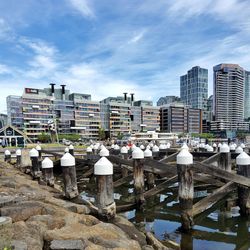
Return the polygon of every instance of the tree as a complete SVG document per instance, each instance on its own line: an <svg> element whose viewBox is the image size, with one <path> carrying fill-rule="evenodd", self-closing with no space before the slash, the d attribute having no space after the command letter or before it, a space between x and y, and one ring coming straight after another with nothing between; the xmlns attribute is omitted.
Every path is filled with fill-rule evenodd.
<svg viewBox="0 0 250 250"><path fill-rule="evenodd" d="M51 139L49 134L43 132L42 134L38 135L38 141L43 142L41 143L46 143L50 142Z"/></svg>
<svg viewBox="0 0 250 250"><path fill-rule="evenodd" d="M98 133L100 141L101 140L105 140L106 138L105 130L101 127L99 127Z"/></svg>

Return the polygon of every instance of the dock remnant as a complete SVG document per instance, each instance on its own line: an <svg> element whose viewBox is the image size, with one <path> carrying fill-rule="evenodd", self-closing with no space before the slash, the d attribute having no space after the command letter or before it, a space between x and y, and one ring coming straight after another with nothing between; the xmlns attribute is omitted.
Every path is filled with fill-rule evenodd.
<svg viewBox="0 0 250 250"><path fill-rule="evenodd" d="M95 163L94 168L94 175L96 176L97 186L96 204L98 208L98 213L99 217L103 219L108 221L114 218L116 214L116 205L114 201L113 182L113 164L104 156L103 156ZM109 153L107 151L106 154L102 151L102 155L107 155L107 157Z"/></svg>
<svg viewBox="0 0 250 250"><path fill-rule="evenodd" d="M250 189L244 186L238 185L238 204L240 208L240 211L241 215L246 216L250 216ZM250 157L247 153L243 152L236 158L237 172L237 174L240 175L250 178Z"/></svg>
<svg viewBox="0 0 250 250"><path fill-rule="evenodd" d="M143 203L145 202L144 195L144 174L143 172L144 168L144 164L143 160L144 158L144 154L142 150L139 148L137 147L133 150L132 155L133 161L133 165L134 189L136 197L136 203L138 208L142 208Z"/></svg>
<svg viewBox="0 0 250 250"><path fill-rule="evenodd" d="M61 159L60 161L63 173L64 187L65 197L69 199L71 199L77 197L79 193L78 192L77 181L76 177L75 160L74 156L73 156L69 153L65 153Z"/></svg>
<svg viewBox="0 0 250 250"><path fill-rule="evenodd" d="M192 210L194 193L193 174L191 167L193 163L193 157L191 153L189 153L187 149L182 149L180 153L177 156L177 168L179 187L178 194L179 192L179 203L181 212L182 230L184 231L188 231L192 228L193 224L193 219Z"/></svg>

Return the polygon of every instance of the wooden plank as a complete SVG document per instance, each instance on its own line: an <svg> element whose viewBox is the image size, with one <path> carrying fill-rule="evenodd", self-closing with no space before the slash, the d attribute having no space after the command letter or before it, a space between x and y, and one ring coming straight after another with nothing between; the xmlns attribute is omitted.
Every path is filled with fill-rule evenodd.
<svg viewBox="0 0 250 250"><path fill-rule="evenodd" d="M92 167L81 176L84 178L91 176L94 172L94 167Z"/></svg>
<svg viewBox="0 0 250 250"><path fill-rule="evenodd" d="M144 195L145 198L152 196L164 190L165 188L166 190L167 184L173 183L172 182L177 180L177 175L176 175L158 185L155 187L145 192Z"/></svg>
<svg viewBox="0 0 250 250"><path fill-rule="evenodd" d="M201 162L207 164L212 164L214 162L218 161L220 157L220 153L216 153L218 154L213 155L205 160Z"/></svg>
<svg viewBox="0 0 250 250"><path fill-rule="evenodd" d="M202 199L200 201L193 205L192 212L193 216L194 216L204 211L221 199L236 188L236 184L233 182L228 182L228 183L213 192L213 193Z"/></svg>
<svg viewBox="0 0 250 250"><path fill-rule="evenodd" d="M113 183L114 187L118 187L126 183L127 181L128 183L131 179L132 181L133 175L134 174L130 174L127 176L119 179Z"/></svg>
<svg viewBox="0 0 250 250"><path fill-rule="evenodd" d="M231 181L244 186L250 187L250 178L246 178L246 177L235 174L231 172L228 172L224 170L220 169L210 165L198 162L194 162L196 163L193 166L193 168L200 171L211 175L215 177L221 178L225 180Z"/></svg>
<svg viewBox="0 0 250 250"><path fill-rule="evenodd" d="M159 162L166 163L173 161L176 161L176 158L179 152L176 152L167 157L163 159L159 160Z"/></svg>

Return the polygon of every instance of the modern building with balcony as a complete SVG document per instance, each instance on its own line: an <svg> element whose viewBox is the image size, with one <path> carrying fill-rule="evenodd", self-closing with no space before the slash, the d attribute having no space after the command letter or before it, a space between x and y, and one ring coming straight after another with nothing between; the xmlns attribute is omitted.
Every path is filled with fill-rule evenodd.
<svg viewBox="0 0 250 250"><path fill-rule="evenodd" d="M215 66L214 67L214 92L213 105L214 109L215 121L211 123L211 130L217 129L232 130L244 130L247 128L248 124L244 122L244 101L246 93L245 88L246 88L245 83L246 82L245 75L245 70L237 64L220 64ZM247 108L247 104L245 99L245 109Z"/></svg>

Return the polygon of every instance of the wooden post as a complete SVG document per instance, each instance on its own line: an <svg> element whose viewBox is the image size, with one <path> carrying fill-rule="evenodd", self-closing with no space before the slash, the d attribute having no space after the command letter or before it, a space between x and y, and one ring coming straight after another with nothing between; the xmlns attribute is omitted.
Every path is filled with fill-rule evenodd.
<svg viewBox="0 0 250 250"><path fill-rule="evenodd" d="M239 154L243 152L243 149L239 146L238 146L235 151L236 154Z"/></svg>
<svg viewBox="0 0 250 250"><path fill-rule="evenodd" d="M61 159L60 161L63 173L65 197L69 199L75 198L78 194L77 182L76 175L75 162L75 158L69 153L65 153Z"/></svg>
<svg viewBox="0 0 250 250"><path fill-rule="evenodd" d="M53 187L54 185L54 181L53 169L54 165L53 167L53 162L54 161L50 160L47 156L42 162L43 178L46 184L47 185Z"/></svg>
<svg viewBox="0 0 250 250"><path fill-rule="evenodd" d="M93 147L93 154L96 155L98 154L99 145L95 144Z"/></svg>
<svg viewBox="0 0 250 250"><path fill-rule="evenodd" d="M230 144L229 149L230 149L230 153L234 153L236 149L236 148L234 144Z"/></svg>
<svg viewBox="0 0 250 250"><path fill-rule="evenodd" d="M38 151L38 161L39 167L41 170L42 156L41 147L39 144L36 146L36 150Z"/></svg>
<svg viewBox="0 0 250 250"><path fill-rule="evenodd" d="M239 185L238 188L238 204L240 208L240 211L241 215L246 216L250 216L250 189L247 187L246 187ZM243 152L238 156L236 157L237 173L238 174L249 178L250 180L250 157L247 153Z"/></svg>
<svg viewBox="0 0 250 250"><path fill-rule="evenodd" d="M40 178L42 174L40 169L39 162L38 157L39 159L39 154L37 150L34 148L29 151L29 155L31 160L32 165L31 168L31 174L34 179L39 178Z"/></svg>
<svg viewBox="0 0 250 250"><path fill-rule="evenodd" d="M128 158L128 150L126 146L123 146L120 151L121 155L121 158L127 160ZM124 167L121 165L122 178L123 177L127 177L128 175L128 169Z"/></svg>
<svg viewBox="0 0 250 250"><path fill-rule="evenodd" d="M116 214L116 205L114 201L113 182L113 166L111 162L105 157L102 157L100 160L95 163L94 168L94 174L96 175L97 181L97 187L96 204L98 208L98 214L101 219L108 220L108 221L114 218Z"/></svg>
<svg viewBox="0 0 250 250"><path fill-rule="evenodd" d="M5 162L10 163L11 161L11 152L9 150L5 150L4 156L5 154L4 160Z"/></svg>
<svg viewBox="0 0 250 250"><path fill-rule="evenodd" d="M73 157L74 155L74 146L71 144L69 147L69 152Z"/></svg>
<svg viewBox="0 0 250 250"><path fill-rule="evenodd" d="M16 167L19 168L21 167L21 155L22 153L20 149L17 149L16 152Z"/></svg>
<svg viewBox="0 0 250 250"><path fill-rule="evenodd" d="M153 159L158 160L159 160L159 147L156 145L154 145L152 149L153 157Z"/></svg>
<svg viewBox="0 0 250 250"><path fill-rule="evenodd" d="M155 187L155 178L154 173L147 172L146 175L146 181L148 190L149 190L154 187ZM153 158L152 157L152 151L150 149L146 149L144 152L144 156L145 160Z"/></svg>
<svg viewBox="0 0 250 250"><path fill-rule="evenodd" d="M213 151L216 152L217 152L217 144L215 143L213 143Z"/></svg>
<svg viewBox="0 0 250 250"><path fill-rule="evenodd" d="M89 160L91 159L91 156L93 152L92 148L89 146L88 148L87 146L86 153L86 159Z"/></svg>
<svg viewBox="0 0 250 250"><path fill-rule="evenodd" d="M219 165L220 168L229 172L231 172L231 157L230 150L228 145L224 143L220 148L220 152Z"/></svg>
<svg viewBox="0 0 250 250"><path fill-rule="evenodd" d="M185 149L183 149L177 156L177 168L179 187L179 203L181 212L182 230L184 231L188 231L192 228L193 222L192 208L193 204L194 191L193 176L193 172L191 169L191 167L193 163L193 156Z"/></svg>
<svg viewBox="0 0 250 250"><path fill-rule="evenodd" d="M119 145L115 144L114 147L113 155L114 154L115 155L119 155L120 151L120 149Z"/></svg>
<svg viewBox="0 0 250 250"><path fill-rule="evenodd" d="M142 150L140 148L136 147L133 151L132 153L133 163L133 169L134 185L134 189L136 197L136 203L138 207L138 208L142 208L143 203L145 202L144 195L144 176L143 172L144 166L143 160L144 158L144 154Z"/></svg>

